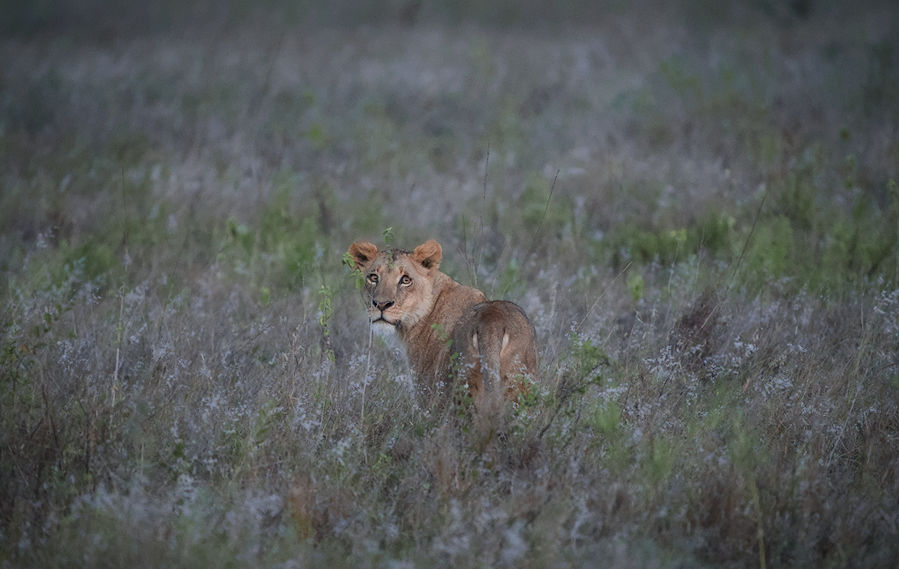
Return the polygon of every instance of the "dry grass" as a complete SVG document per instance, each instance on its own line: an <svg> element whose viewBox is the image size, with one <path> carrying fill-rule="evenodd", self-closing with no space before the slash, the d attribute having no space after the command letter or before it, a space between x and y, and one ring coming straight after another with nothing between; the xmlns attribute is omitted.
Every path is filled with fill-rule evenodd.
<svg viewBox="0 0 899 569"><path fill-rule="evenodd" d="M376 26L347 26L339 9L315 13L331 26L316 30L276 16L261 16L235 2L229 18L205 5L173 12L161 5L95 24L69 5L72 24L35 16L0 40L0 302L0 566L24 566L478 566L548 567L811 566L887 567L896 559L899 528L899 136L896 9L886 2L851 11L820 3L807 15L762 2L698 18L704 3L688 3L648 15L649 4L578 12L579 24L527 25L501 11L474 12L480 22L455 25L460 14L436 2L410 27L403 3L390 4ZM409 371L396 347L370 338L353 277L340 263L345 249L357 237L412 246L432 236L444 244L446 273L524 306L539 332L542 377L534 395L494 424L471 424L464 409L416 408ZM210 20L201 28L164 24L168 13ZM134 19L151 14L151 32L133 33Z"/></svg>

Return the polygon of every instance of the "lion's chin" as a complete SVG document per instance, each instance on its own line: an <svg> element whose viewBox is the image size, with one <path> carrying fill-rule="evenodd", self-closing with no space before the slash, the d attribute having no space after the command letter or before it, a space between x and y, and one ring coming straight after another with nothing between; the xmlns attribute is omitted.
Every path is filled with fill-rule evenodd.
<svg viewBox="0 0 899 569"><path fill-rule="evenodd" d="M383 319L372 322L371 326L373 331L377 334L382 337L386 337L393 336L396 332L396 326L387 322Z"/></svg>

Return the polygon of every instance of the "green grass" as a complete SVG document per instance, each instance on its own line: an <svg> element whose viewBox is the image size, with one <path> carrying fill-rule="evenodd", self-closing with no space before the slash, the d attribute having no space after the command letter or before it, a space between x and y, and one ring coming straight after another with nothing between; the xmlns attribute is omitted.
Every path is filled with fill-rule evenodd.
<svg viewBox="0 0 899 569"><path fill-rule="evenodd" d="M15 10L0 39L0 458L0 565L15 567L126 566L531 566L681 567L890 566L897 552L899 438L899 172L895 78L895 8L886 3L851 11L835 4L812 3L809 11L756 1L725 9L698 2L659 7L565 3L534 20L536 5L428 3L411 26L401 3L376 4L367 16L342 5L268 3L266 14L242 2L132 8L47 2ZM359 238L410 248L433 236L444 246L443 271L496 297L523 305L539 333L541 375L527 399L495 421L472 420L460 404L433 410L416 406L410 370L394 344L370 337L356 280L341 260L350 243Z"/></svg>

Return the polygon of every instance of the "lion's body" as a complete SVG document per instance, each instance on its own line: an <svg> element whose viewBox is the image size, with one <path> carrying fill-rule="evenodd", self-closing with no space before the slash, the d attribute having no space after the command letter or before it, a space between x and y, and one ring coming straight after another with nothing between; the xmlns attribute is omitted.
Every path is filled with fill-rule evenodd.
<svg viewBox="0 0 899 569"><path fill-rule="evenodd" d="M373 244L362 242L354 243L349 250L356 267L364 274L368 311L372 325L394 330L405 345L408 358L416 376L420 392L428 399L448 393L454 378L463 378L476 405L490 393L501 393L512 400L527 389L527 380L536 378L537 368L536 334L533 327L521 308L509 301L489 301L481 291L458 283L438 270L443 251L437 242L429 241L410 252L396 250L379 251Z"/></svg>

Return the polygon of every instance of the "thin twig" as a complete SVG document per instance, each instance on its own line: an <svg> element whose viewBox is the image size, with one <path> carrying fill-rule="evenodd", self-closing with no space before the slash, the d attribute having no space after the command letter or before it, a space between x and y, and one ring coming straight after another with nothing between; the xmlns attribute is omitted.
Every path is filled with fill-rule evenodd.
<svg viewBox="0 0 899 569"><path fill-rule="evenodd" d="M373 326L369 325L369 338L365 372L363 378L362 403L362 409L360 419L360 424L364 424L365 406L365 400L367 381L370 368L371 350L372 346Z"/></svg>
<svg viewBox="0 0 899 569"><path fill-rule="evenodd" d="M362 380L363 385L362 388L362 405L359 424L361 428L365 429L364 417L365 415L366 391L368 376L370 369L371 350L372 346L373 326L369 325L369 340L367 353L365 373ZM367 448L363 443L362 447L364 463L368 463L367 454Z"/></svg>
<svg viewBox="0 0 899 569"><path fill-rule="evenodd" d="M483 217L487 204L486 200L487 196L487 184L489 169L490 146L488 141L484 175L482 201L482 207L478 217L480 228L480 237L477 254L475 260L475 284L477 284L477 274L483 254L483 244L485 240Z"/></svg>
<svg viewBox="0 0 899 569"><path fill-rule="evenodd" d="M749 235L748 235L735 266L733 272L729 281L727 291L729 291L735 280L736 275L744 257L757 225L763 207L767 197L767 191L763 195L752 224Z"/></svg>
<svg viewBox="0 0 899 569"><path fill-rule="evenodd" d="M551 200L553 196L556 183L560 170L557 170L552 182L549 195L547 199L545 207L536 231L533 237L530 245L522 260L522 263L526 262L534 250L536 246ZM508 288L512 284L509 281L504 288L500 296L504 296Z"/></svg>
<svg viewBox="0 0 899 569"><path fill-rule="evenodd" d="M560 170L557 170L552 182L549 195L547 199L545 207L536 231L532 240L530 247L529 247L525 256L525 261L533 251L535 247L547 214L550 203L554 193L554 189L557 181Z"/></svg>
<svg viewBox="0 0 899 569"><path fill-rule="evenodd" d="M725 291L725 298L729 293L735 280L739 268L742 262L757 225L762 209L767 197L767 191L763 195L755 216L749 233L736 263L732 274ZM704 329L707 324L715 313L721 306L724 301L719 301L711 310L699 329L700 330Z"/></svg>
<svg viewBox="0 0 899 569"><path fill-rule="evenodd" d="M485 166L483 186L483 198L486 202L487 189L487 185L489 166L490 148L490 144L488 139L487 146Z"/></svg>

